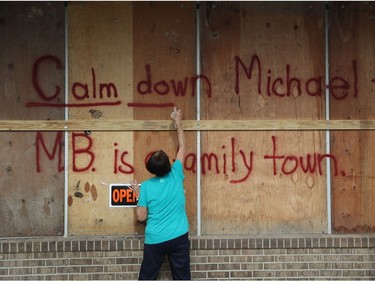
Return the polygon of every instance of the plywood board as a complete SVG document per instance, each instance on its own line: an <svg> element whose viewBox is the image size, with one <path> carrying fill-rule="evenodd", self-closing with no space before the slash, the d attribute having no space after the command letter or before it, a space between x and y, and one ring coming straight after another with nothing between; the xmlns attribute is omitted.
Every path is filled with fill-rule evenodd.
<svg viewBox="0 0 375 281"><path fill-rule="evenodd" d="M69 94L68 98L69 120L133 120L133 110L127 107L127 103L132 102L132 70L133 66L132 57L133 53L132 36L132 4L128 2L78 2L68 4ZM69 230L69 235L105 235L134 234L134 208L114 208L109 206L109 192L107 184L114 183L129 183L133 176L133 132L93 132L85 130L69 134L69 190L68 194Z"/></svg>
<svg viewBox="0 0 375 281"><path fill-rule="evenodd" d="M1 64L0 73L1 94L0 113L0 120L64 120L64 110L46 106L38 107L29 105L35 102L44 102L58 92L59 102L63 104L64 82L64 3L22 2L0 2L0 9L0 60ZM42 132L24 132L12 133L2 132L0 136L0 153L1 157L0 166L0 219L3 223L0 229L0 236L48 236L63 235L64 231L63 221L64 191L64 178L61 168L64 164L63 145L63 139L55 138L60 134L55 132L46 133Z"/></svg>
<svg viewBox="0 0 375 281"><path fill-rule="evenodd" d="M233 119L243 120L266 119L324 119L324 81L320 79L324 76L324 7L321 3L313 4L300 3L232 2L214 3L204 2L202 10L202 64L203 74L209 78L210 84L204 84L203 118L208 120ZM324 140L322 132L235 132L208 132L202 134L202 168L204 173L202 187L202 224L204 234L285 233L320 233L326 229L325 161L317 161L318 156L324 154ZM307 161L316 166L306 167ZM211 168L207 159L211 159Z"/></svg>
<svg viewBox="0 0 375 281"><path fill-rule="evenodd" d="M130 106L134 109L134 120L166 120L170 118L170 114L174 105L182 110L184 119L195 119L196 103L195 83L196 79L195 68L195 2L135 2L134 6L133 23L133 47L134 53L133 57L134 73L133 102ZM135 144L134 148L135 166L135 175L138 180L142 181L152 176L145 168L144 160L151 151L163 149L173 161L178 145L176 132L134 132ZM187 171L185 166L185 183L187 203L187 210L192 234L196 233L196 173ZM186 133L187 153L194 154L196 150L195 133ZM139 231L143 232L143 227L139 227Z"/></svg>
<svg viewBox="0 0 375 281"><path fill-rule="evenodd" d="M1 97L0 120L9 121L20 132L0 132L2 162L0 166L0 219L7 222L0 230L0 236L47 236L62 235L64 231L64 185L68 185L68 235L135 235L144 232L144 225L137 223L133 208L111 208L109 204L108 183L129 183L134 177L140 182L150 177L144 166L145 160L151 152L162 148L173 159L177 149L177 137L168 116L175 105L182 110L186 126L186 156L184 160L187 208L192 234L197 234L196 189L197 163L201 163L202 234L319 233L327 231L327 159L331 165L333 229L335 233L372 233L375 229L374 185L375 135L373 131L375 74L373 64L375 45L373 4L368 2L328 3L330 80L325 82L325 2L204 2L174 2L70 2L66 5L68 42L65 41L65 3L21 2L0 2L0 60L3 66L0 70ZM196 122L197 82L201 87L201 122ZM328 84L331 122L326 122L325 101L326 84ZM336 126L330 133L331 150L326 152L324 127ZM200 49L196 47L196 8L200 13ZM201 155L197 155L196 131L201 129ZM64 182L65 147L68 152L68 181ZM196 75L196 63L201 65L201 76ZM68 47L68 58L65 66L65 42ZM71 126L65 140L64 127ZM65 77L68 83L67 96L64 87ZM196 62L199 49L201 61Z"/></svg>
<svg viewBox="0 0 375 281"><path fill-rule="evenodd" d="M330 84L336 87L331 89L330 102L331 119L353 119L374 120L375 116L374 101L375 78L374 63L375 48L374 5L370 2L349 2L347 3L330 3L330 19L331 23L330 38L330 62L331 68L330 75L331 79ZM375 133L363 131L343 132L331 132L332 146L332 151L341 156L341 165L346 168L342 173L332 179L332 197L333 231L339 233L372 233L375 229L375 206L374 202L375 196L375 158L374 154L375 146Z"/></svg>
<svg viewBox="0 0 375 281"><path fill-rule="evenodd" d="M299 130L303 131L330 130L343 130L350 131L357 130L370 131L375 129L375 120L251 120L251 123L246 120L228 120L181 120L185 131L294 131ZM170 119L166 120L83 120L55 120L51 121L37 120L0 120L0 131L83 131L87 130L99 132L100 131L170 131L175 129Z"/></svg>

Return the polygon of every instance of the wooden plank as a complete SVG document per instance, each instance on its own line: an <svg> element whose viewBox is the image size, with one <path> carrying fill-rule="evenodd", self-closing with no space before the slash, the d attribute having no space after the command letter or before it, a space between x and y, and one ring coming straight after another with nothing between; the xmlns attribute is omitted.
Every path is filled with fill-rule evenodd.
<svg viewBox="0 0 375 281"><path fill-rule="evenodd" d="M134 52L133 59L134 70L133 91L133 101L130 105L134 110L134 120L152 120L151 122L147 121L145 125L149 128L161 128L171 130L171 121L158 121L168 119L174 105L183 111L183 118L188 120L195 119L196 112L195 79L195 3L181 1L157 2L134 2L133 27ZM152 176L145 168L145 161L147 154L153 151L163 149L173 159L177 149L177 137L175 133L166 131L158 132L153 130L134 133L135 175L140 182ZM196 174L185 172L185 179L187 212L190 224L190 233L194 234L196 230ZM195 133L186 132L187 151L194 153L196 149ZM143 226L139 226L139 232L143 232Z"/></svg>
<svg viewBox="0 0 375 281"><path fill-rule="evenodd" d="M361 2L333 3L329 4L331 17L330 34L330 70L331 84L340 85L340 80L346 84L345 89L338 87L331 91L331 119L374 119L375 109L373 105L375 101L374 90L375 73L374 69L375 45L375 33L373 3ZM331 133L332 143L331 147L332 153L341 155L341 165L346 167L344 174L334 177L332 181L332 199L333 231L337 233L373 233L375 229L375 143L375 135L373 131L355 131L351 132L337 131Z"/></svg>
<svg viewBox="0 0 375 281"><path fill-rule="evenodd" d="M81 132L70 132L69 137L69 188L68 192L69 230L69 235L114 235L135 234L133 208L117 208L109 207L109 190L106 184L115 183L129 183L132 177L133 149L133 132L122 130L108 132L104 131L85 133L80 124L99 124L103 122L110 127L120 119L124 121L133 119L133 111L125 106L132 100L132 2L72 2L68 4L69 80L69 93L68 97L69 117L69 122L73 122L80 128ZM105 122L112 120L111 125Z"/></svg>
<svg viewBox="0 0 375 281"><path fill-rule="evenodd" d="M0 137L2 161L0 172L0 220L8 222L0 229L0 236L63 235L63 184L64 145L69 147L69 235L118 235L143 233L143 225L136 224L133 210L109 209L107 184L113 182L129 182L134 176L141 181L151 176L144 170L144 162L149 152L162 148L172 156L177 148L177 141L169 114L174 105L183 110L188 149L184 164L186 172L187 205L192 234L196 233L196 184L197 162L202 164L202 196L203 234L292 233L318 233L326 231L326 160L331 159L333 207L333 228L336 233L375 232L374 180L375 118L373 87L375 77L373 62L375 42L372 3L330 3L330 81L324 81L324 27L325 3L287 2L201 2L202 44L202 77L195 77L195 3L191 2L86 2L68 3L69 66L68 99L64 98L64 3L23 3L0 2L0 18L4 19L0 27L0 60L6 67L0 68L0 84L4 85L0 114ZM196 83L201 83L201 120L196 122ZM325 120L325 84L330 91L330 120ZM325 130L331 130L331 152L325 152ZM196 153L196 131L201 131L202 156ZM63 131L69 132L68 143L64 143ZM63 121L67 109L69 120Z"/></svg>
<svg viewBox="0 0 375 281"><path fill-rule="evenodd" d="M1 88L0 119L9 121L18 120L36 120L43 119L60 120L64 118L64 108L28 107L29 102L38 102L53 95L58 87L64 93L64 3L60 2L49 3L45 2L10 2L0 2L0 32L1 36L0 45L0 80ZM29 237L34 236L61 236L64 232L64 193L63 188L64 178L60 168L64 163L64 155L57 150L53 152L56 139L56 133L16 132L0 132L0 153L1 157L0 170L0 219L2 223L0 230L0 237L15 236ZM59 96L62 103L64 97Z"/></svg>
<svg viewBox="0 0 375 281"><path fill-rule="evenodd" d="M183 120L184 129L188 131L277 131L322 130L363 131L375 129L375 120L247 120L202 120L198 121L192 120ZM99 120L95 121L91 120L83 121L76 120L58 121L32 120L12 120L10 121L0 121L0 131L99 131L166 131L175 130L171 121L167 120Z"/></svg>
<svg viewBox="0 0 375 281"><path fill-rule="evenodd" d="M242 124L235 123L234 127L256 127L259 119L263 132L248 132L236 131L214 132L208 131L202 133L202 168L205 172L202 181L202 222L204 234L286 233L320 233L326 229L325 183L325 176L316 169L309 171L302 170L298 159L305 159L315 153L324 154L324 136L322 131L298 132L281 131L271 132L284 129L284 121L293 126L290 120L296 120L301 125L306 120L324 120L324 82L318 78L324 76L324 3L286 2L203 2L202 7L202 73L210 78L210 88L204 82L202 98L202 120L212 120L224 128L228 119L245 121ZM270 161L274 152L279 158ZM278 119L276 123L264 121ZM268 133L269 125L273 128ZM307 80L310 84L306 87Z"/></svg>

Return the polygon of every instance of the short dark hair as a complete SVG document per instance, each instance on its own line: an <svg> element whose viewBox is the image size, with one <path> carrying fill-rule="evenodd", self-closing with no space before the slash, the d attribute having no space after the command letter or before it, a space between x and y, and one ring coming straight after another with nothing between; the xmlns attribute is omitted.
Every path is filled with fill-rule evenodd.
<svg viewBox="0 0 375 281"><path fill-rule="evenodd" d="M147 161L146 164L146 169L151 173L159 177L162 177L169 173L171 169L171 165L168 156L164 151L160 150L155 152L154 152Z"/></svg>

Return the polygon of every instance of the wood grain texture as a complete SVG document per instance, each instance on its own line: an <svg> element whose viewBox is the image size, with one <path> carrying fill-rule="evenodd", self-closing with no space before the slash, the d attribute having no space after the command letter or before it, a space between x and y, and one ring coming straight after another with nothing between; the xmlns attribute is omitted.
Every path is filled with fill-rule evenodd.
<svg viewBox="0 0 375 281"><path fill-rule="evenodd" d="M362 131L375 130L375 120L202 120L198 121L194 120L182 120L184 130L191 131L279 131L318 130ZM87 130L94 131L171 131L176 130L170 120L86 120L82 121L74 120L61 121L29 120L0 120L0 131L83 131Z"/></svg>
<svg viewBox="0 0 375 281"><path fill-rule="evenodd" d="M145 160L151 151L164 149L173 160L178 145L174 127L169 116L174 105L183 111L183 126L186 132L187 153L184 160L187 207L191 228L191 234L195 234L197 221L196 186L197 174L201 172L202 225L204 234L293 233L321 233L327 230L327 187L331 179L333 228L335 233L375 233L375 106L375 70L374 66L375 48L374 5L370 2L212 2L189 2L105 2L96 2L42 3L0 2L0 61L4 67L0 68L1 99L0 110L0 139L2 160L0 166L0 219L8 222L0 231L1 236L63 235L63 185L68 184L69 235L131 235L144 232L144 225L136 222L133 210L109 208L107 184L114 182L129 182L134 176L139 182L150 177L144 166ZM196 76L196 12L200 14L201 78ZM329 57L325 49L325 25L327 7L329 26ZM68 20L68 62L65 67L65 14ZM68 152L68 182L64 182L64 149ZM197 85L201 86L199 114L201 120L197 120ZM329 62L329 81L325 81L325 59ZM49 100L57 88L61 91L57 97ZM328 158L330 165L331 178L327 174ZM198 144L202 154L197 155Z"/></svg>
<svg viewBox="0 0 375 281"><path fill-rule="evenodd" d="M45 91L55 91L55 86L59 87L62 93L64 92L64 72L53 63L46 61L38 68L37 77L33 76L33 69L38 58L48 55L53 55L64 64L64 3L30 2L10 2L0 2L0 32L1 36L0 45L0 82L1 86L0 119L7 120L37 120L41 119L64 120L64 109L26 107L28 102L40 99L35 88L36 83ZM64 180L63 175L59 173L57 161L51 165L50 161L42 151L38 159L35 147L41 148L41 143L37 141L37 134L31 131L15 132L8 131L0 133L0 219L3 223L0 229L0 237L13 236L27 237L32 236L62 236L64 231L64 194L63 190ZM43 133L43 141L47 148L54 145L56 133ZM41 166L41 171L37 171L38 162ZM62 163L65 161L62 155Z"/></svg>
<svg viewBox="0 0 375 281"><path fill-rule="evenodd" d="M202 222L204 234L219 234L319 232L324 231L326 218L325 194L326 178L315 171L305 173L300 168L288 173L283 173L280 169L286 156L299 158L313 152L324 153L324 136L322 130L315 129L323 123L325 102L321 95L307 95L304 83L314 77L324 77L324 7L323 3L261 2L206 2L202 3L202 72L211 79L212 89L211 96L206 95L207 85L203 84L201 116L203 120L199 128L208 130L203 132L201 142L206 172L202 179ZM282 156L274 162L263 158L274 150ZM303 127L311 129L315 127L313 131L304 131ZM272 138L275 138L276 148L273 147ZM215 155L219 166L215 165Z"/></svg>
<svg viewBox="0 0 375 281"><path fill-rule="evenodd" d="M112 126L118 127L118 119L133 119L133 111L125 106L131 100L133 67L132 60L132 2L73 2L68 4L69 80L69 103L77 104L84 103L93 104L88 107L73 107L68 110L69 116L63 127L74 128L69 134L69 183L69 195L74 199L69 208L69 235L107 235L134 234L135 230L133 226L134 217L133 208L109 208L109 187L104 184L117 183L129 183L132 178L132 174L119 172L118 166L122 164L121 159L129 163L133 163L133 132L129 130L111 130ZM96 102L115 102L120 101L119 105L103 106L96 106ZM100 92L101 85L112 85L111 91ZM83 198L76 197L75 192L82 192ZM99 126L101 131L93 131L92 126ZM87 85L87 91L82 87L76 85ZM85 95L84 99L76 98Z"/></svg>
<svg viewBox="0 0 375 281"><path fill-rule="evenodd" d="M145 168L145 161L147 154L153 151L163 149L173 162L178 147L177 136L172 125L170 114L174 105L183 112L183 120L189 120L194 119L196 114L196 101L194 81L195 71L195 46L196 42L195 17L195 2L182 1L150 2L134 2L133 17L133 38L134 50L133 61L134 69L133 76L134 80L132 95L134 103L138 105L133 107L134 121L143 125L137 127L134 137L134 164L136 168L134 175L140 182L152 176ZM186 172L184 181L186 192L186 207L191 228L189 233L195 233L196 225L196 174ZM186 132L186 140L187 150L194 152L196 148L196 137L194 133ZM185 129L191 128L196 121L186 121ZM138 225L139 232L143 233L144 225ZM154 107L142 107L141 104L150 104Z"/></svg>
<svg viewBox="0 0 375 281"><path fill-rule="evenodd" d="M374 68L375 44L374 5L370 2L349 2L341 5L331 2L330 7L331 24L330 31L330 77L342 77L348 85L347 89L337 89L336 94L344 99L331 99L331 117L335 119L375 119L375 97L374 92L375 72ZM331 147L332 153L341 154L341 163L347 167L346 176L332 178L332 200L333 230L337 233L373 233L375 229L375 142L375 133L371 131L364 131L360 130L351 132L339 131L331 133Z"/></svg>

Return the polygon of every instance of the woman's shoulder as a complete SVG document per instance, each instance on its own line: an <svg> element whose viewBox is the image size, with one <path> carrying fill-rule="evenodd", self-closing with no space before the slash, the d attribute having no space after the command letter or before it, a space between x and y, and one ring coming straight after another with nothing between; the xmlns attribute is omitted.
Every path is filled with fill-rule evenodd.
<svg viewBox="0 0 375 281"><path fill-rule="evenodd" d="M172 169L172 173L179 175L181 176L179 177L184 177L183 166L181 161L180 160L176 160L173 164Z"/></svg>
<svg viewBox="0 0 375 281"><path fill-rule="evenodd" d="M172 167L173 166L181 166L182 168L182 162L180 160L176 159L173 163Z"/></svg>
<svg viewBox="0 0 375 281"><path fill-rule="evenodd" d="M151 184L155 181L155 177L153 177L148 179L147 179L142 182L141 185L142 186L147 186Z"/></svg>

